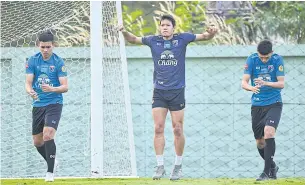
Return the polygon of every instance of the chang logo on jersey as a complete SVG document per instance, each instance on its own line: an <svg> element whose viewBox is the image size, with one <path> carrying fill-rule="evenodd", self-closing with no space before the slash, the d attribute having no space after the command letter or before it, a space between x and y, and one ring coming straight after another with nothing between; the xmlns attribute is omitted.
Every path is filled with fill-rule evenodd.
<svg viewBox="0 0 305 185"><path fill-rule="evenodd" d="M54 85L50 83L50 81L49 77L45 74L42 74L38 77L37 81L38 85L37 83L38 88L41 88L42 84L47 84L51 86L52 86Z"/></svg>
<svg viewBox="0 0 305 185"><path fill-rule="evenodd" d="M174 55L171 51L167 50L161 53L161 58L158 62L158 65L165 66L177 66L177 61L174 56Z"/></svg>

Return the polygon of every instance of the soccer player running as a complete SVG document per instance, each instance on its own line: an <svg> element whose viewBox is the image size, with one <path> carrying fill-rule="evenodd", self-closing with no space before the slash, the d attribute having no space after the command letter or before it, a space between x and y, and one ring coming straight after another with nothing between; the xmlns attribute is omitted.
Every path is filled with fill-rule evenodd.
<svg viewBox="0 0 305 185"><path fill-rule="evenodd" d="M50 182L54 181L54 172L56 152L56 146L54 141L54 137L60 120L63 104L63 98L62 93L68 92L67 71L63 59L53 53L54 43L54 36L49 32L45 32L39 35L39 41L38 45L40 49L40 52L29 58L26 64L26 84L25 82L26 92L33 98L32 121L32 132L34 145L43 158L46 160L48 168L45 180Z"/></svg>
<svg viewBox="0 0 305 185"><path fill-rule="evenodd" d="M259 153L265 162L264 170L256 180L260 181L277 178L276 174L279 168L273 160L275 152L275 133L280 120L282 109L282 104L281 91L284 87L284 66L282 57L277 54L273 53L271 41L263 40L258 45L257 52L249 56L245 65L244 74L242 80L242 88L248 91L253 91L251 113L252 121L252 128ZM251 78L251 85L247 84Z"/></svg>
<svg viewBox="0 0 305 185"><path fill-rule="evenodd" d="M170 180L177 180L181 178L182 162L182 156L185 143L185 139L183 131L184 112L185 104L185 58L186 48L189 42L207 40L213 38L217 31L214 25L209 26L206 32L200 34L184 33L180 33L174 34L176 23L175 19L169 15L163 15L160 20L159 29L161 35L153 36L138 37L126 31L122 25L118 28L123 34L125 39L129 42L135 44L142 44L150 46L154 64L153 82L154 88L152 102L152 112L154 123L154 146L157 162L157 167L152 179L159 179L164 176L165 172L163 155L165 143L164 130L166 117L169 109L171 115L173 132L174 134L174 143L176 155L174 167L170 176Z"/></svg>

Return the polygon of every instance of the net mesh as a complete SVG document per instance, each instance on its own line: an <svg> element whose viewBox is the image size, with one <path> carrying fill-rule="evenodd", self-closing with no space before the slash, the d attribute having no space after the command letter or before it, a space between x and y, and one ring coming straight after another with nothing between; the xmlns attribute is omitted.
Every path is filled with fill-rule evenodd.
<svg viewBox="0 0 305 185"><path fill-rule="evenodd" d="M127 74L127 69L123 69L123 63L124 61L121 56L120 49L119 32L114 28L118 24L118 20L116 6L116 1L102 1L102 11L103 45L103 112L104 122L103 120L104 134L103 167L105 176L130 176L132 172L131 165L130 142L128 133L127 116L126 103L131 103L125 101L126 91L124 84L124 70Z"/></svg>
<svg viewBox="0 0 305 185"><path fill-rule="evenodd" d="M51 30L56 37L56 46L61 46L54 49L54 52L64 59L66 65L68 70L69 92L64 95L64 106L62 116L56 136L57 152L57 158L59 162L58 176L90 176L90 51L87 47L89 38L89 2L16 2L2 1L1 4L1 177L35 177L44 176L46 171L46 163L36 150L32 143L31 128L32 119L31 110L31 100L25 92L24 86L25 80L25 63L29 57L40 51L35 46L38 34L42 31L47 30Z"/></svg>
<svg viewBox="0 0 305 185"><path fill-rule="evenodd" d="M227 24L231 17L239 17L241 21L254 20L253 12L262 10L252 9L248 1L235 6L220 2L212 2L206 9L195 6L197 19L206 23L210 21L215 22L220 29L219 33L211 42L215 46L188 46L187 51L185 129L186 142L183 160L183 176L192 178L209 177L253 178L263 171L263 161L257 152L251 128L250 103L251 94L244 91L239 87L246 57L255 51L257 42L267 36L275 41L274 52L284 56L286 76L285 88L282 92L284 104L281 121L277 132L275 160L280 167L279 177L305 176L305 130L304 123L305 107L304 96L305 90L304 65L305 47L296 40L304 38L300 27L299 37L283 37L278 31L278 25L287 25L281 18L266 13L262 14L276 19L275 25L262 25L241 23L235 28ZM17 2L1 1L1 8L1 177L35 177L44 175L46 165L33 146L31 135L31 101L24 91L24 64L27 58L38 51L34 48L38 32L49 29L56 35L56 53L64 59L68 69L69 91L64 97L63 113L56 138L59 164L58 176L90 176L90 91L89 2ZM115 2L103 2L103 23L103 77L104 153L103 172L105 176L128 176L131 172L127 118L125 95L126 90L119 46L118 32L113 30L117 20ZM149 47L127 47L128 68L136 153L137 172L140 177L151 177L156 163L152 140L154 132L151 110L153 64ZM171 171L174 161L173 135L170 116L168 115L165 128L166 144L164 155L167 173ZM146 9L152 10L148 15L142 7L144 14L138 19L144 25L154 15L158 2ZM174 8L178 6L175 2L162 2L161 12L177 13ZM189 29L197 33L203 29L204 25L197 24ZM179 20L184 25L190 22L188 18ZM127 25L136 24L135 17L129 16L133 19ZM204 13L208 14L205 19L201 18ZM126 2L135 5L139 2ZM239 28L242 34L236 34ZM261 2L262 6L269 2ZM301 16L301 10L296 18ZM139 35L145 35L139 31ZM135 32L139 30L128 30Z"/></svg>

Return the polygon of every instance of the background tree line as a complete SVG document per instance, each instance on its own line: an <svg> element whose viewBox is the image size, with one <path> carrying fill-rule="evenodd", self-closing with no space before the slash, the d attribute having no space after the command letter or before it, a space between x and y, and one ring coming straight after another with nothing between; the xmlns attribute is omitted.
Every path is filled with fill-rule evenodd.
<svg viewBox="0 0 305 185"><path fill-rule="evenodd" d="M276 44L305 44L305 2L287 1L221 1L179 1L175 2L159 1L122 1L123 21L127 30L138 36L142 36L152 34L158 34L159 17L163 14L170 14L177 20L176 32L183 32L202 33L206 28L206 26L213 23L219 28L219 32L214 39L209 41L196 43L197 44L232 45L250 45L255 44L263 39L270 39ZM90 2L75 1L77 2L71 2L51 3L52 8L48 8L46 2L1 2L1 46L8 47L34 46L38 31L44 29L51 28L58 38L57 42L58 46L90 46ZM45 14L35 10L37 20L33 20L33 9L29 6L35 6L37 10L45 11ZM55 9L57 13L52 13ZM48 21L39 21L39 19Z"/></svg>

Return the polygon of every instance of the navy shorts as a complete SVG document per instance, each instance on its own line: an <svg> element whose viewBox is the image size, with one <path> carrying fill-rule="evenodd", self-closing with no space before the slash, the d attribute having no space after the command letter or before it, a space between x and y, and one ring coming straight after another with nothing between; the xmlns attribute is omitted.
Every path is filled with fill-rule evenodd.
<svg viewBox="0 0 305 185"><path fill-rule="evenodd" d="M158 89L154 89L153 93L152 104L152 108L160 107L169 109L171 111L177 111L181 110L185 108L185 88L180 88L182 89L164 90Z"/></svg>
<svg viewBox="0 0 305 185"><path fill-rule="evenodd" d="M46 126L54 128L56 131L61 117L62 109L63 105L61 104L51 104L43 107L33 107L32 112L32 120L33 118L32 127L32 135L36 135L43 132L44 125L45 126Z"/></svg>
<svg viewBox="0 0 305 185"><path fill-rule="evenodd" d="M263 138L264 134L264 129L266 125L274 127L276 130L280 121L283 103L279 102L273 104L265 106L253 106L251 107L252 127L252 131L253 129L255 139L259 139Z"/></svg>

